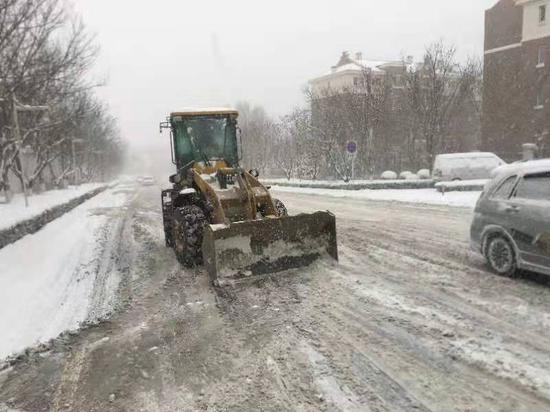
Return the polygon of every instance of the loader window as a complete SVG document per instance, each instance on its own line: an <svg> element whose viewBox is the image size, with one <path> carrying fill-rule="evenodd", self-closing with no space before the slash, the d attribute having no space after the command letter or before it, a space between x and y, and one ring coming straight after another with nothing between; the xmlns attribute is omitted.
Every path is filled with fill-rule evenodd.
<svg viewBox="0 0 550 412"><path fill-rule="evenodd" d="M175 143L174 143L178 167L182 167L194 161L207 161L217 159L223 159L232 165L237 163L236 123L232 120L227 118L213 117L198 117L196 118L183 119L173 123Z"/></svg>

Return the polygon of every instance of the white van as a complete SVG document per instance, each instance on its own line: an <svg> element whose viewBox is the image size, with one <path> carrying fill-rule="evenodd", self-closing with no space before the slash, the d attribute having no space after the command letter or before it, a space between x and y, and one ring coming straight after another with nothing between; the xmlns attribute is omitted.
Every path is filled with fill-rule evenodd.
<svg viewBox="0 0 550 412"><path fill-rule="evenodd" d="M480 152L472 152L470 153L458 153L437 155L434 162L432 176L434 181L449 181L466 180L489 179L493 170L498 167L507 164L494 153Z"/></svg>

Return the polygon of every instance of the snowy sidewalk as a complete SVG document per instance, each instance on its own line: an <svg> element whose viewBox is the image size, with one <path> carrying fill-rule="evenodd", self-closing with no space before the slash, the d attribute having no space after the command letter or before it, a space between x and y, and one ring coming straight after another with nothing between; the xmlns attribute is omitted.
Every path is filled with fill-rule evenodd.
<svg viewBox="0 0 550 412"><path fill-rule="evenodd" d="M18 193L9 204L4 203L0 203L0 230L8 229L23 221L31 219L38 216L47 210L57 206L61 205L97 189L104 185L97 183L91 183L78 186L72 186L67 189L61 190L55 190L49 191L29 197L29 207L25 207L24 195Z"/></svg>
<svg viewBox="0 0 550 412"><path fill-rule="evenodd" d="M474 208L481 192L452 192L443 194L433 189L395 189L373 190L361 190L355 191L332 189L320 189L275 186L271 187L274 192L304 194L347 199L368 200L393 201L400 202L450 206L459 207Z"/></svg>
<svg viewBox="0 0 550 412"><path fill-rule="evenodd" d="M37 233L28 236L0 250L0 359L41 342L45 342L66 330L76 329L85 320L108 313L113 303L120 277L115 267L104 267L115 261L113 251L119 239L115 239L118 226L122 220L122 211L128 202L128 195L114 190L107 190L50 223ZM93 297L100 291L100 301Z"/></svg>

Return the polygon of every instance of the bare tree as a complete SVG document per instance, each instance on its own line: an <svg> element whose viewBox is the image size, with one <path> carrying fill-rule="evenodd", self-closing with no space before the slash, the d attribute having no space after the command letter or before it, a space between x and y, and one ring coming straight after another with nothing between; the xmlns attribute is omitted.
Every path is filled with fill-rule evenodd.
<svg viewBox="0 0 550 412"><path fill-rule="evenodd" d="M273 153L274 143L276 136L276 124L261 106L252 106L247 102L239 102L236 106L239 111L239 127L241 127L243 144L243 164L247 167L252 168L256 168L263 176L273 164Z"/></svg>
<svg viewBox="0 0 550 412"><path fill-rule="evenodd" d="M408 104L416 122L425 146L426 162L431 165L437 153L448 150L453 150L453 142L450 138L450 134L452 121L458 117L462 108L472 94L477 78L472 66L462 67L455 62L456 51L454 47L445 45L442 41L431 44L426 50L423 63L408 72L406 84Z"/></svg>
<svg viewBox="0 0 550 412"><path fill-rule="evenodd" d="M390 79L374 75L371 69L364 69L356 79L354 86L335 90L328 88L315 95L310 90L306 90L306 95L311 105L313 113L312 122L316 133L324 150L324 156L331 169L330 173L341 179L347 180L351 179L351 161L346 149L347 142L353 141L358 143L360 150L358 157L358 173L364 175L372 173L376 157L377 140L378 132L386 115L386 108L390 95Z"/></svg>
<svg viewBox="0 0 550 412"><path fill-rule="evenodd" d="M277 167L284 173L286 178L289 180L294 176L298 163L297 148L296 131L294 122L292 115L282 116L281 120L277 126L277 132L275 141L274 156L274 160Z"/></svg>
<svg viewBox="0 0 550 412"><path fill-rule="evenodd" d="M95 85L87 80L89 70L97 54L97 49L81 22L71 18L65 11L65 3L61 0L0 0L0 189L9 189L9 171L13 172L21 181L31 186L41 181L44 170L49 170L57 181L74 172L76 166L74 156L74 140L85 139L84 147L93 147L88 140L100 139L94 144L114 150L110 143L119 141L114 137L117 133L111 124L114 120L110 118L103 107L93 98L91 91ZM24 105L48 105L49 111L24 113L18 117L20 133L16 133L13 111ZM23 147L32 151L33 161L30 169L23 173L23 166L19 160L19 152ZM111 125L109 130L95 129L95 134L81 124L84 120L90 125L95 123ZM91 157L81 157L80 162L98 162ZM61 170L56 173L53 162L61 163Z"/></svg>

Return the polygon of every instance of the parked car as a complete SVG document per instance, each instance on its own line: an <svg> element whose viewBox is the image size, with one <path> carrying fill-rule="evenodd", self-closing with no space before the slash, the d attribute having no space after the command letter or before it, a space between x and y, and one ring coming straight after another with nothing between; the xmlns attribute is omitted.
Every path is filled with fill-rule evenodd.
<svg viewBox="0 0 550 412"><path fill-rule="evenodd" d="M146 186L151 186L155 185L155 179L151 176L145 176L141 177L141 185Z"/></svg>
<svg viewBox="0 0 550 412"><path fill-rule="evenodd" d="M471 229L471 248L485 257L490 268L497 274L511 276L519 269L523 269L550 275L550 159L513 164L500 168L496 177L487 184L476 206Z"/></svg>
<svg viewBox="0 0 550 412"><path fill-rule="evenodd" d="M489 179L493 170L498 167L507 164L494 153L480 152L472 152L470 153L458 153L437 155L434 162L432 178L436 181L451 181L466 180Z"/></svg>

